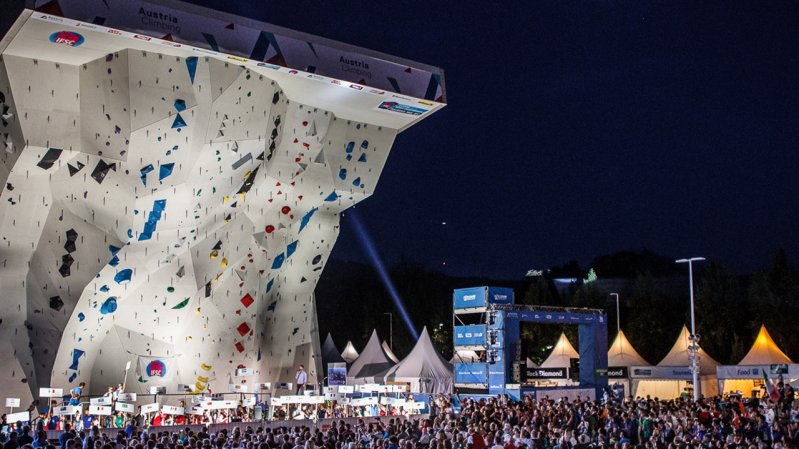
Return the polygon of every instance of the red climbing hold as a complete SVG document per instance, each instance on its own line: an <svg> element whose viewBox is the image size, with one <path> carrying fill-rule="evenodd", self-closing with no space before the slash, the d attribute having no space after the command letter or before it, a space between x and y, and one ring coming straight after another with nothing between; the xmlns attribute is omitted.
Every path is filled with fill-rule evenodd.
<svg viewBox="0 0 799 449"><path fill-rule="evenodd" d="M265 228L265 232L269 234L271 234L273 231L274 233L275 228L273 225L267 225Z"/></svg>
<svg viewBox="0 0 799 449"><path fill-rule="evenodd" d="M281 210L281 211L284 215L289 213L291 210L292 209L288 206L283 206Z"/></svg>

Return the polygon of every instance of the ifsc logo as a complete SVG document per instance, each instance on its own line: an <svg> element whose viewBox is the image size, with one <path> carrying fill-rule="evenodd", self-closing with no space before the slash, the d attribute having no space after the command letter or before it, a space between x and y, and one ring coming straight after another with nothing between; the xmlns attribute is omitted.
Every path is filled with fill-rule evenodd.
<svg viewBox="0 0 799 449"><path fill-rule="evenodd" d="M49 41L53 43L66 45L72 47L77 47L83 44L85 40L81 34L69 31L60 31L54 33L49 36Z"/></svg>
<svg viewBox="0 0 799 449"><path fill-rule="evenodd" d="M165 377L166 373L166 366L162 361L158 360L150 361L146 367L146 373L148 377Z"/></svg>

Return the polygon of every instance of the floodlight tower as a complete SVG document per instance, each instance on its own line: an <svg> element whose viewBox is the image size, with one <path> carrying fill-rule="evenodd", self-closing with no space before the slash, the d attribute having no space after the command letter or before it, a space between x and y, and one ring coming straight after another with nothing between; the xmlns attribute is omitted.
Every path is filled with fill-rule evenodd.
<svg viewBox="0 0 799 449"><path fill-rule="evenodd" d="M691 365L691 369L693 381L693 395L694 401L698 401L700 396L699 367L699 337L696 333L695 324L694 297L693 278L692 263L696 261L702 261L707 260L703 257L694 257L686 259L679 259L674 262L679 263L688 263L689 271L690 310L691 324L691 334L689 338L689 344L688 348Z"/></svg>

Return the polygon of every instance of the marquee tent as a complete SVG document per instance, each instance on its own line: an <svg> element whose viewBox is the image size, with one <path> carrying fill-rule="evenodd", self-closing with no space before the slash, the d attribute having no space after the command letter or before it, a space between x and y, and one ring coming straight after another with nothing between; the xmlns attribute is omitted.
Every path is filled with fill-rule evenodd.
<svg viewBox="0 0 799 449"><path fill-rule="evenodd" d="M720 390L724 393L740 391L744 396L748 396L757 391L764 378L763 373L767 373L771 379L781 374L785 377L789 377L794 370L789 371L788 366L794 363L777 345L763 324L761 326L759 332L750 350L737 365L716 367Z"/></svg>
<svg viewBox="0 0 799 449"><path fill-rule="evenodd" d="M399 360L395 354L393 352L391 348L385 340L384 340L382 344L382 347L385 354L391 361L395 364L399 362Z"/></svg>
<svg viewBox="0 0 799 449"><path fill-rule="evenodd" d="M377 374L386 371L394 365L386 355L381 344L376 331L374 329L367 344L359 356L351 365L348 370L347 379L348 384L357 384L371 382L373 377Z"/></svg>
<svg viewBox="0 0 799 449"><path fill-rule="evenodd" d="M633 381L633 394L642 397L648 396L663 399L671 399L679 397L692 379L688 347L690 333L684 325L676 341L667 355L654 367L633 366L631 374ZM699 347L699 357L701 393L706 397L717 395L718 391L716 367L720 364Z"/></svg>
<svg viewBox="0 0 799 449"><path fill-rule="evenodd" d="M539 367L533 360L528 357L527 359L526 357L526 361L525 363L527 368L535 368Z"/></svg>
<svg viewBox="0 0 799 449"><path fill-rule="evenodd" d="M351 341L348 341L344 349L341 354L341 357L349 364L354 362L359 356L359 354L353 345Z"/></svg>
<svg viewBox="0 0 799 449"><path fill-rule="evenodd" d="M460 363L479 363L479 355L475 351L471 350L458 350L453 356L450 361L451 364Z"/></svg>
<svg viewBox="0 0 799 449"><path fill-rule="evenodd" d="M579 354L574 348L564 333L562 333L559 338L552 351L545 361L541 365L542 368L566 368L570 367L570 359L575 358L579 358Z"/></svg>
<svg viewBox="0 0 799 449"><path fill-rule="evenodd" d="M420 337L413 349L402 361L387 372L384 377L385 382L405 382L410 384L410 391L414 393L429 393L433 394L440 393L446 394L451 393L454 379L453 368L434 348L426 327L422 331Z"/></svg>
<svg viewBox="0 0 799 449"><path fill-rule="evenodd" d="M329 363L345 363L334 342L330 333L328 333L326 338L322 346L322 356L323 372L326 377L327 373L327 367Z"/></svg>
<svg viewBox="0 0 799 449"><path fill-rule="evenodd" d="M617 383L623 385L625 389L625 395L629 394L630 386L629 371L629 367L636 366L651 366L634 348L630 343L623 331L620 330L610 347L608 351L608 366L609 382L613 384ZM621 377L615 377L614 373L621 373Z"/></svg>

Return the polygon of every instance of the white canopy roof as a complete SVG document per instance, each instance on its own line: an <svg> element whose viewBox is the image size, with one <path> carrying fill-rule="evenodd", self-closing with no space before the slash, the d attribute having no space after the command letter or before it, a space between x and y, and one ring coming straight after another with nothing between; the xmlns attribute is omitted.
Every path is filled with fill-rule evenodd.
<svg viewBox="0 0 799 449"><path fill-rule="evenodd" d="M550 354L547 358L541 365L542 368L569 367L571 358L579 358L579 354L573 347L564 333L562 333L558 341Z"/></svg>
<svg viewBox="0 0 799 449"><path fill-rule="evenodd" d="M388 358L389 359L395 364L399 362L399 360L395 354L393 352L391 348L385 340L384 340L382 344L382 347L385 354Z"/></svg>
<svg viewBox="0 0 799 449"><path fill-rule="evenodd" d="M453 355L450 361L451 364L458 363L475 363L479 362L479 356L475 351L471 350L457 350Z"/></svg>
<svg viewBox="0 0 799 449"><path fill-rule="evenodd" d="M360 378L371 377L390 368L393 364L384 353L383 349L376 331L374 329L366 346L358 357L349 368L347 376L351 378Z"/></svg>
<svg viewBox="0 0 799 449"><path fill-rule="evenodd" d="M782 364L793 364L792 360L779 348L770 335L763 324L761 327L755 341L747 354L739 363L739 365L759 365Z"/></svg>
<svg viewBox="0 0 799 449"><path fill-rule="evenodd" d="M650 366L650 365L646 360L641 357L629 342L623 331L620 330L613 342L608 352L608 367Z"/></svg>
<svg viewBox="0 0 799 449"><path fill-rule="evenodd" d="M686 326L683 326L681 331L677 339L670 351L658 364L658 366L690 366L690 361L688 349L689 343L689 338L690 334ZM699 352L700 358L699 362L700 366L700 374L705 375L716 375L716 367L720 364L711 357L700 347Z"/></svg>
<svg viewBox="0 0 799 449"><path fill-rule="evenodd" d="M341 355L341 356L347 363L351 363L355 361L359 357L359 353L356 350L351 341L348 341Z"/></svg>
<svg viewBox="0 0 799 449"><path fill-rule="evenodd" d="M435 349L425 326L419 339L411 352L398 364L389 370L383 379L387 382L408 382L411 387L411 392L422 393L442 393L447 394L452 391L454 373L452 367Z"/></svg>
<svg viewBox="0 0 799 449"><path fill-rule="evenodd" d="M526 367L529 368L536 368L538 367L529 357L527 358L526 359Z"/></svg>

